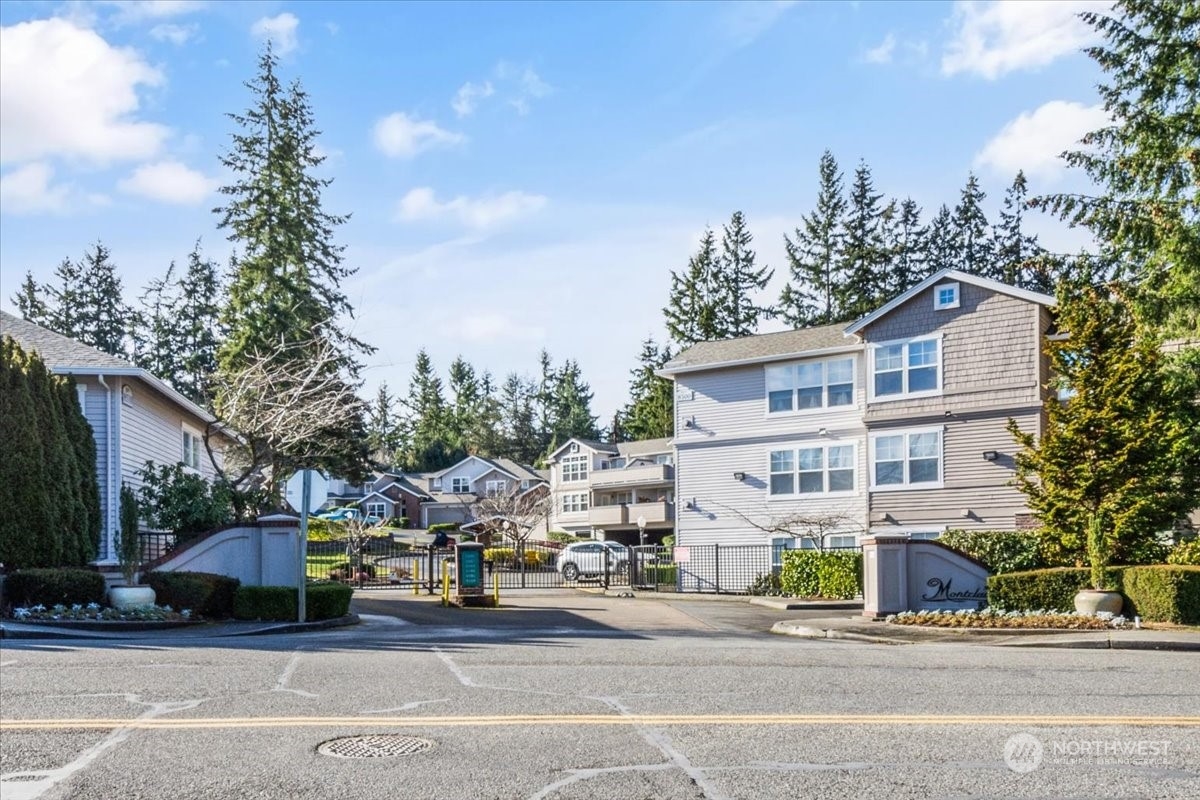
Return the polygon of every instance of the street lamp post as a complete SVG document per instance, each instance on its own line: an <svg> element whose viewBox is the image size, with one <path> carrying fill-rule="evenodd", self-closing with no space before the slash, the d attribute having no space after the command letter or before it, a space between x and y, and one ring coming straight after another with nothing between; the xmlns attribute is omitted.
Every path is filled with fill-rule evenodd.
<svg viewBox="0 0 1200 800"><path fill-rule="evenodd" d="M640 515L636 521L637 526L639 530L639 545L644 546L645 544L645 534L646 520L644 515Z"/></svg>
<svg viewBox="0 0 1200 800"><path fill-rule="evenodd" d="M636 554L636 562L638 581L640 584L640 578L642 562L644 556L645 534L646 518L640 514L636 521L639 532L639 549ZM633 580L634 576L631 576L631 587L633 584Z"/></svg>

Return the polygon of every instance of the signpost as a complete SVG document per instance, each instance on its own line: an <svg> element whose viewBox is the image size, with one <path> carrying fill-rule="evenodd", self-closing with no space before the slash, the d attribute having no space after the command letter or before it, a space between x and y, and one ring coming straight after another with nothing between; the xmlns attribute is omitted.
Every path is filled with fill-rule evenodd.
<svg viewBox="0 0 1200 800"><path fill-rule="evenodd" d="M328 492L328 481L318 470L300 470L291 476L285 486L285 497L287 502L300 513L300 530L298 540L299 583L298 588L298 622L304 622L306 618L307 542L308 526L308 516L317 510L325 502Z"/></svg>
<svg viewBox="0 0 1200 800"><path fill-rule="evenodd" d="M483 544L473 543L461 543L455 547L457 592L457 602L461 605L487 605L487 599L484 593Z"/></svg>

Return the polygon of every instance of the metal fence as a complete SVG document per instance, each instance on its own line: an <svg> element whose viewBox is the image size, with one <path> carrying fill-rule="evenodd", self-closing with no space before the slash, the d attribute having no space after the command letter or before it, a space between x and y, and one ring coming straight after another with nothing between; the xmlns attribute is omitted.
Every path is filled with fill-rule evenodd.
<svg viewBox="0 0 1200 800"><path fill-rule="evenodd" d="M161 533L139 532L138 536L139 544L139 563L143 564L157 559L171 552L176 546L178 542L178 536L173 533Z"/></svg>

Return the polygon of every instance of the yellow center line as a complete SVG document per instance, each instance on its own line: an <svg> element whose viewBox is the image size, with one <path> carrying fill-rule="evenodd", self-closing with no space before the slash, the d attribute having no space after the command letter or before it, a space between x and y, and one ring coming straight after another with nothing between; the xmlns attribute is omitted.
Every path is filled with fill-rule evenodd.
<svg viewBox="0 0 1200 800"><path fill-rule="evenodd" d="M362 717L171 718L125 719L108 718L44 719L20 719L0 720L0 731L75 729L164 729L328 727L429 727L603 725L607 726L746 725L809 726L836 725L915 725L1076 726L1137 726L1200 727L1200 716L964 715L890 715L876 714L820 715L787 714L709 715L599 715L541 715Z"/></svg>

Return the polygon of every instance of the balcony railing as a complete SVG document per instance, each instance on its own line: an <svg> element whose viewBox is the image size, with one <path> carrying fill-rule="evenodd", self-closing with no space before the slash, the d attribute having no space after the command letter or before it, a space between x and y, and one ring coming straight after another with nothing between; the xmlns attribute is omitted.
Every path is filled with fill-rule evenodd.
<svg viewBox="0 0 1200 800"><path fill-rule="evenodd" d="M674 482L674 466L667 464L655 464L649 465L625 468L593 471L590 477L590 484L592 488L646 485L669 483Z"/></svg>
<svg viewBox="0 0 1200 800"><path fill-rule="evenodd" d="M589 509L588 516L589 524L596 527L609 527L622 526L628 524L628 513L626 505L613 505L611 506L594 506Z"/></svg>
<svg viewBox="0 0 1200 800"><path fill-rule="evenodd" d="M589 509L588 523L596 527L636 526L638 517L644 517L648 526L674 521L674 503L666 501L656 501L610 506L594 506Z"/></svg>

